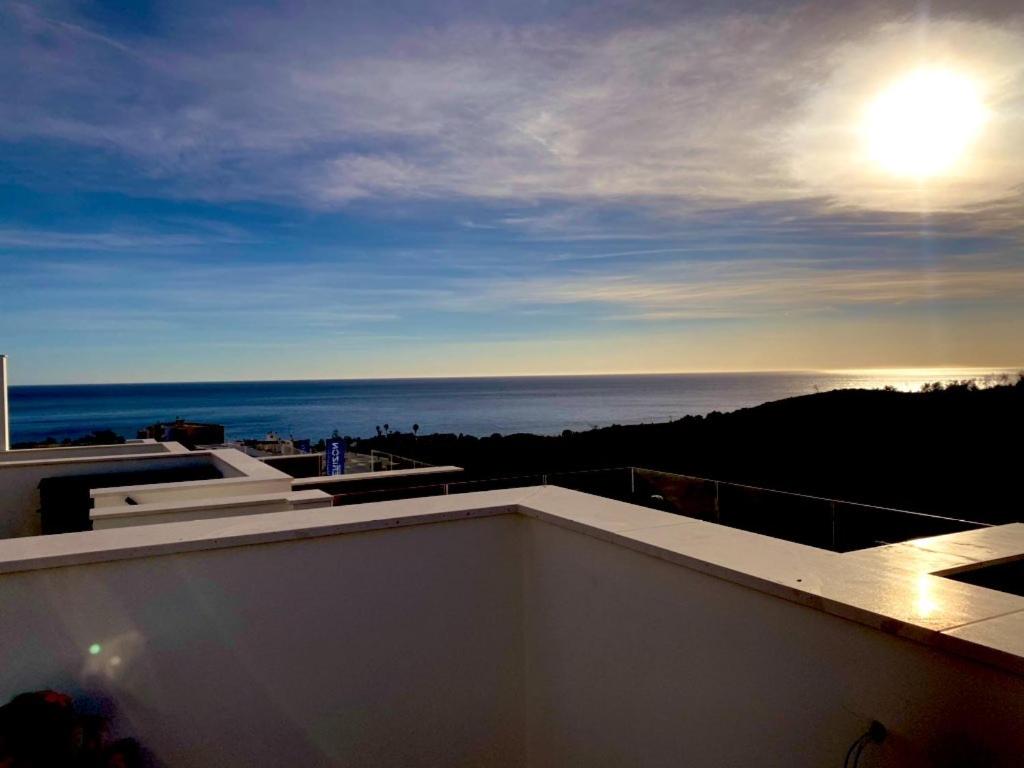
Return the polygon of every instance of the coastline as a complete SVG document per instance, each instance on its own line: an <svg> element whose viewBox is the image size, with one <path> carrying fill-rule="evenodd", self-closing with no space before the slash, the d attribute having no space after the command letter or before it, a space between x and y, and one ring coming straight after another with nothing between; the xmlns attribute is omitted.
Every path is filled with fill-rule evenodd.
<svg viewBox="0 0 1024 768"><path fill-rule="evenodd" d="M224 424L230 439L261 437L269 431L316 440L338 430L341 434L368 437L385 424L406 432L419 423L424 433L449 432L482 435L528 432L547 436L617 423L663 423L687 416L733 410L818 391L852 388L878 389L887 386L914 392L927 382L971 378L993 383L1001 376L1014 375L1015 369L956 369L895 369L891 371L655 374L517 377L330 380L245 382L54 385L11 387L12 439L18 443L81 437L93 431L107 429L131 438L144 425L179 418Z"/></svg>

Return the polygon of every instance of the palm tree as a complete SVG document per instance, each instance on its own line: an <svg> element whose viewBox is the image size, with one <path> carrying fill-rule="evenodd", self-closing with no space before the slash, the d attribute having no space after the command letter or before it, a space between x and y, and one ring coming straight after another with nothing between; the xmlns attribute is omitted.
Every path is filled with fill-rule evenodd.
<svg viewBox="0 0 1024 768"><path fill-rule="evenodd" d="M414 423L412 427L412 432L413 430L414 437L418 435L418 432L420 428L418 423Z"/></svg>

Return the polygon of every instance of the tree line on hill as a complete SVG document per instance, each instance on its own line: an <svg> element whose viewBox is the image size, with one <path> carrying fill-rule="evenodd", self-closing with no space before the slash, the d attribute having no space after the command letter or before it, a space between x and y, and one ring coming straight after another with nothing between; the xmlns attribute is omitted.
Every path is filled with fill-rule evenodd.
<svg viewBox="0 0 1024 768"><path fill-rule="evenodd" d="M552 436L517 434L482 437L451 434L420 435L392 432L353 442L356 451L382 450L431 464L464 466L469 479L612 467L633 466L991 523L1024 520L1024 499L1020 484L1024 427L1024 374L1016 382L981 388L971 381L928 385L919 393L892 390L838 390L785 399L727 413L714 412L665 423L606 427Z"/></svg>

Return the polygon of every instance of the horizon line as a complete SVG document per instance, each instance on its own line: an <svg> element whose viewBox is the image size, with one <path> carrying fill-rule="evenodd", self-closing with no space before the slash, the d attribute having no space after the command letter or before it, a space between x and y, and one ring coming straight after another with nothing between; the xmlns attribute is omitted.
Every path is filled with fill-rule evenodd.
<svg viewBox="0 0 1024 768"><path fill-rule="evenodd" d="M912 373L917 371L952 372L965 372L974 371L992 374L1017 372L1024 373L1024 364L1008 366L949 365L846 368L739 369L602 372L570 372L448 375L368 376L296 378L238 379L201 379L146 381L72 382L8 384L10 389L25 387L108 386L130 386L196 384L229 384L400 381L473 380L524 378L577 378L653 376L802 374L826 374L831 375Z"/></svg>

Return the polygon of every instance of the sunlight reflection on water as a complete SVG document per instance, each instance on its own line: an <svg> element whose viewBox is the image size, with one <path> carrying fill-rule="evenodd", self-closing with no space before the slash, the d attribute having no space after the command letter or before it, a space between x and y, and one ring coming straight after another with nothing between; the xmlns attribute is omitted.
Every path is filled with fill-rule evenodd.
<svg viewBox="0 0 1024 768"><path fill-rule="evenodd" d="M951 368L906 368L835 370L825 372L848 382L834 388L855 388L880 389L889 386L901 391L915 392L920 390L927 384L938 382L944 384L968 380L973 381L981 388L1010 383L1016 380L1017 372L1010 370L995 370L987 368Z"/></svg>
<svg viewBox="0 0 1024 768"><path fill-rule="evenodd" d="M376 425L386 424L406 432L417 422L423 434L446 432L481 435L522 432L558 435L563 429L584 430L596 426L660 422L716 411L728 411L795 396L846 388L878 389L888 386L904 391L918 391L926 383L972 379L985 387L1016 378L1016 371L975 368L896 368L888 369L732 373L647 374L441 379L416 379L39 386L14 387L11 391L12 441L42 440L49 436L79 436L103 427L133 438L141 426L178 417L223 424L230 439L262 436L271 430L316 440L336 429L343 435L373 436Z"/></svg>

